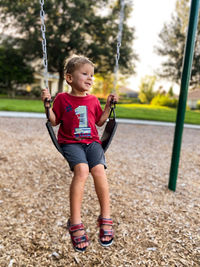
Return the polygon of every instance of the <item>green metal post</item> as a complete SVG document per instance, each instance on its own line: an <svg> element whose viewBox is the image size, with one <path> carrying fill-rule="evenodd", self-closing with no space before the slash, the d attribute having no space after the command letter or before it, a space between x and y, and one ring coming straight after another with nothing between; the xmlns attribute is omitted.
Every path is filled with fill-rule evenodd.
<svg viewBox="0 0 200 267"><path fill-rule="evenodd" d="M195 38L197 29L198 22L199 6L200 0L191 0L190 14L189 19L187 38L186 43L184 57L182 74L181 79L181 83L179 101L177 113L176 123L173 148L171 163L169 183L168 186L169 189L175 191L176 189L176 184L178 172L178 168L180 156L181 145L185 114L187 98L188 89L192 66L195 42Z"/></svg>

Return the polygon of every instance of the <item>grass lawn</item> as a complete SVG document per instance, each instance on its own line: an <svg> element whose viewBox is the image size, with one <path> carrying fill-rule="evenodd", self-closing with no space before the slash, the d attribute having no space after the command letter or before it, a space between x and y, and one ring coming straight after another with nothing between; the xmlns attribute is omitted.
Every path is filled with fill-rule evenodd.
<svg viewBox="0 0 200 267"><path fill-rule="evenodd" d="M136 119L147 120L151 120L171 122L175 122L176 118L176 109L165 107L153 106L149 105L131 104L116 104L116 113L118 118ZM9 111L32 112L40 112L44 113L44 109L42 101L38 100L30 100L12 99L0 98L0 111ZM200 124L200 111L193 111L187 110L185 117L185 123L194 124Z"/></svg>
<svg viewBox="0 0 200 267"><path fill-rule="evenodd" d="M20 99L14 99L0 98L0 110L3 111L11 111L28 112L44 112L44 107L42 101L38 100Z"/></svg>
<svg viewBox="0 0 200 267"><path fill-rule="evenodd" d="M116 109L117 117L124 118L132 119L151 120L160 121L171 122L175 122L176 118L177 110L172 108L157 106L148 105L134 104L119 104ZM185 116L185 123L194 124L200 124L200 113L199 111L195 111L187 110Z"/></svg>

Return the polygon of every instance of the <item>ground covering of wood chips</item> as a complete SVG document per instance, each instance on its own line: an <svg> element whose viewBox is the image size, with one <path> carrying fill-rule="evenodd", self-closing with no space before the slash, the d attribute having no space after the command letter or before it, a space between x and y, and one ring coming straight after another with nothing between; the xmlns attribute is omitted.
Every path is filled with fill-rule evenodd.
<svg viewBox="0 0 200 267"><path fill-rule="evenodd" d="M174 127L131 125L119 124L114 140L106 154L108 168L106 172L109 180L111 201L115 232L115 241L111 248L102 248L98 242L98 230L96 226L96 220L99 214L99 207L91 176L87 181L83 203L82 218L87 230L90 240L90 245L85 253L75 252L72 247L69 234L65 228L69 213L69 203L68 190L72 175L66 162L53 146L46 131L44 119L0 118L0 267L32 267L107 266L111 267L164 266L200 266L200 144L200 130L185 129L183 134L181 158L176 193L167 189L174 131Z"/></svg>

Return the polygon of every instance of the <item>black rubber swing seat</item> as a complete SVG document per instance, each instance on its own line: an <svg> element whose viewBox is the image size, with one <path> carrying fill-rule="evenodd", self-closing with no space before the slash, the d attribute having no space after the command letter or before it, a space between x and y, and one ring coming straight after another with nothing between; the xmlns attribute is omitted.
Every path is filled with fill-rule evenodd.
<svg viewBox="0 0 200 267"><path fill-rule="evenodd" d="M108 148L112 140L117 128L117 125L115 111L115 106L113 107L111 107L111 109L108 121L106 125L103 133L101 138L102 146L102 147L105 153ZM112 116L113 113L113 118Z"/></svg>
<svg viewBox="0 0 200 267"><path fill-rule="evenodd" d="M59 152L64 156L63 150L62 149L58 142L56 137L52 126L50 121L49 120L46 122L46 126L51 139L54 145Z"/></svg>
<svg viewBox="0 0 200 267"><path fill-rule="evenodd" d="M107 122L101 138L102 146L103 149L105 153L106 152L112 140L117 128L117 125L115 111L115 103L114 106L111 107L111 109L108 120ZM64 156L63 150L62 149L58 142L54 131L50 121L48 120L47 120L46 125L48 132L53 143L57 150ZM47 117L48 119L49 114L47 109Z"/></svg>

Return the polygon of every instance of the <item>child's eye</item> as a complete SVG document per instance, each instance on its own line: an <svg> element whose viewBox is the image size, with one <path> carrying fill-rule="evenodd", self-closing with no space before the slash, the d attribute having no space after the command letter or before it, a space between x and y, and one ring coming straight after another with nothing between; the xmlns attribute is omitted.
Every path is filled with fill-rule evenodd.
<svg viewBox="0 0 200 267"><path fill-rule="evenodd" d="M86 75L88 74L84 72L84 73L81 74Z"/></svg>

